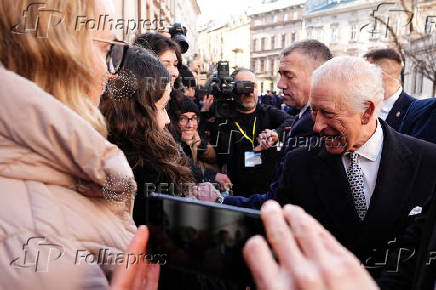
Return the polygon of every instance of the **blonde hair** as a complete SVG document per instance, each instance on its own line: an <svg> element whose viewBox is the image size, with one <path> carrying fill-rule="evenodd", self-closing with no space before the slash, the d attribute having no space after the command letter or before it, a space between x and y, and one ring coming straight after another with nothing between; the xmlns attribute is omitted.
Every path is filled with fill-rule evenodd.
<svg viewBox="0 0 436 290"><path fill-rule="evenodd" d="M0 60L4 67L34 82L40 87L69 107L85 119L105 137L107 133L105 121L99 110L91 101L88 95L91 88L90 80L93 76L92 67L88 64L93 63L92 58L93 51L91 33L88 29L75 30L76 17L81 15L92 16L96 14L95 7L95 0L45 0L44 6L33 7L24 13L31 1L27 0L3 0L0 10ZM24 32L24 14L27 18L25 23L34 25L38 19L40 27L48 29L47 34L37 35L33 33L21 33L20 29ZM64 18L61 24L56 24L61 17L38 17L38 8L54 11L45 13L56 13Z"/></svg>

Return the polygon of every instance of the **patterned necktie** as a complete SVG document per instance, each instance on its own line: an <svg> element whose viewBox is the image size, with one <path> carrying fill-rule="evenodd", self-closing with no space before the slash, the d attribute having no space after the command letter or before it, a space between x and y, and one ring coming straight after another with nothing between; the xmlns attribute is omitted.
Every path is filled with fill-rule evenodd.
<svg viewBox="0 0 436 290"><path fill-rule="evenodd" d="M351 163L347 170L347 177L351 190L353 198L354 205L358 215L361 221L363 220L367 211L365 198L364 191L364 187L363 172L358 163L358 154L354 152L350 152L348 156L351 162Z"/></svg>

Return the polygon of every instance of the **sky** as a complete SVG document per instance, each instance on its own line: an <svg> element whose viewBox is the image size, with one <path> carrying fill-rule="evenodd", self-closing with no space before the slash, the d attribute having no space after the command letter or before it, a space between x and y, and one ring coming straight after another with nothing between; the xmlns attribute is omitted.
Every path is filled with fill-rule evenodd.
<svg viewBox="0 0 436 290"><path fill-rule="evenodd" d="M243 13L248 7L253 6L259 5L263 0L196 0L199 6L201 11L200 20L202 22L206 20L215 19L226 18L230 15L237 15Z"/></svg>

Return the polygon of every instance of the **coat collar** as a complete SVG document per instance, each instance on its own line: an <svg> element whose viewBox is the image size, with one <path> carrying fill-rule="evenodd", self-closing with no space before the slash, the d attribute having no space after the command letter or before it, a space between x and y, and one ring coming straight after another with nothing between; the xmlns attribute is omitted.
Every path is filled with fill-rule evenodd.
<svg viewBox="0 0 436 290"><path fill-rule="evenodd" d="M314 168L314 177L317 188L318 195L331 218L335 223L337 228L346 236L350 236L349 230L364 227L366 232L374 234L383 229L392 225L394 220L398 218L400 211L392 208L401 208L404 202L412 191L409 184L410 174L414 171L416 166L411 158L413 153L398 140L399 134L393 129L388 126L383 120L379 119L381 125L383 130L384 137L382 153L380 165L377 175L377 184L375 188L365 220L361 223L358 218L355 210L345 171L341 162L341 155L334 155L327 152L324 146L319 150Z"/></svg>

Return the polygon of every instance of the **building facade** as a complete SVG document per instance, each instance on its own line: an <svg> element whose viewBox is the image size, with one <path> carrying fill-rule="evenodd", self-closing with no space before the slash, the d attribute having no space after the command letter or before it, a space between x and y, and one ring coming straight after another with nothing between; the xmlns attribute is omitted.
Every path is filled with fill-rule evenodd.
<svg viewBox="0 0 436 290"><path fill-rule="evenodd" d="M229 18L228 20L219 22L215 21L210 21L200 28L198 41L200 49L200 57L204 71L214 71L215 68L218 61L223 60L229 61L230 71L242 67L250 68L250 21L247 15L244 12L243 14Z"/></svg>
<svg viewBox="0 0 436 290"><path fill-rule="evenodd" d="M250 22L251 68L256 74L258 81L259 94L264 94L268 90L278 91L277 84L279 79L278 70L280 54L283 48L287 47L292 43L302 38L302 17L304 10L304 6L305 1L271 1L249 11Z"/></svg>
<svg viewBox="0 0 436 290"><path fill-rule="evenodd" d="M115 32L118 38L124 40L129 41L133 40L136 34L159 30L165 27L173 25L175 22L179 22L187 28L187 40L190 45L190 48L184 57L189 58L189 56L198 53L198 46L196 41L198 37L197 26L197 19L201 12L196 0L114 0L114 6L117 19L122 19L124 23L124 29L116 29Z"/></svg>

